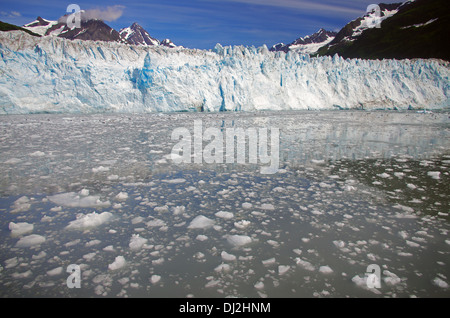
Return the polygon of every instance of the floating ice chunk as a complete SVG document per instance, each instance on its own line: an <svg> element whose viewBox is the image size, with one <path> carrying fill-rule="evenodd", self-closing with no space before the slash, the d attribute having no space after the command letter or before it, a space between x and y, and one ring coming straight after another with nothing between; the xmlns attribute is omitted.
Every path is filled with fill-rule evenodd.
<svg viewBox="0 0 450 318"><path fill-rule="evenodd" d="M45 156L45 153L40 151L36 151L32 153L29 155L35 157L40 157Z"/></svg>
<svg viewBox="0 0 450 318"><path fill-rule="evenodd" d="M87 260L85 261L90 261L95 257L97 253L95 252L90 252L92 253L88 253L84 255L83 254L83 259Z"/></svg>
<svg viewBox="0 0 450 318"><path fill-rule="evenodd" d="M325 265L326 266L320 266L319 268L319 272L323 273L324 274L329 274L333 273L333 271L330 267Z"/></svg>
<svg viewBox="0 0 450 318"><path fill-rule="evenodd" d="M144 218L140 216L136 216L138 217L134 217L131 221L132 224L134 225L140 223L144 220Z"/></svg>
<svg viewBox="0 0 450 318"><path fill-rule="evenodd" d="M27 234L33 231L34 226L35 225L24 222L14 223L15 222L10 222L9 224L9 228L11 232L11 235L14 237L20 236L24 234Z"/></svg>
<svg viewBox="0 0 450 318"><path fill-rule="evenodd" d="M160 258L152 261L152 265L160 265L164 263L165 259L162 257Z"/></svg>
<svg viewBox="0 0 450 318"><path fill-rule="evenodd" d="M31 234L31 235L23 237L16 243L16 247L29 247L41 244L46 241L46 238L43 236L35 234Z"/></svg>
<svg viewBox="0 0 450 318"><path fill-rule="evenodd" d="M396 285L401 282L401 279L395 274L387 270L384 270L383 273L384 276L383 279L386 284L389 285L393 286Z"/></svg>
<svg viewBox="0 0 450 318"><path fill-rule="evenodd" d="M406 244L410 246L411 247L416 247L414 248L419 247L421 246L417 243L412 241L406 240Z"/></svg>
<svg viewBox="0 0 450 318"><path fill-rule="evenodd" d="M433 284L434 284L439 287L445 289L449 288L449 284L442 279L438 277L437 277L433 280Z"/></svg>
<svg viewBox="0 0 450 318"><path fill-rule="evenodd" d="M109 175L107 178L107 180L112 181L114 181L119 179L119 176L117 175Z"/></svg>
<svg viewBox="0 0 450 318"><path fill-rule="evenodd" d="M201 241L205 241L209 238L205 235L197 235L196 240Z"/></svg>
<svg viewBox="0 0 450 318"><path fill-rule="evenodd" d="M225 264L223 263L219 265L214 269L217 272L223 272L225 273L229 272L231 268L229 264Z"/></svg>
<svg viewBox="0 0 450 318"><path fill-rule="evenodd" d="M14 258L7 259L5 262L5 268L7 269L12 268L18 265L19 264L18 259L17 257L12 257Z"/></svg>
<svg viewBox="0 0 450 318"><path fill-rule="evenodd" d="M166 226L166 224L163 220L157 219L153 219L155 220L151 220L146 223L146 226L149 227L161 227Z"/></svg>
<svg viewBox="0 0 450 318"><path fill-rule="evenodd" d="M221 256L222 260L227 261L234 261L236 260L236 256L228 253L226 251L222 251L221 254Z"/></svg>
<svg viewBox="0 0 450 318"><path fill-rule="evenodd" d="M139 234L133 234L130 240L129 246L131 250L138 250L142 248L143 246L148 240L139 236Z"/></svg>
<svg viewBox="0 0 450 318"><path fill-rule="evenodd" d="M264 289L264 283L261 281L257 282L254 286L255 288L259 290Z"/></svg>
<svg viewBox="0 0 450 318"><path fill-rule="evenodd" d="M216 213L215 212L215 216L220 218L227 219L232 219L234 216L235 215L231 212L220 211Z"/></svg>
<svg viewBox="0 0 450 318"><path fill-rule="evenodd" d="M177 206L172 208L172 212L174 215L178 215L184 213L186 208L184 207L186 206Z"/></svg>
<svg viewBox="0 0 450 318"><path fill-rule="evenodd" d="M268 203L265 203L261 205L260 208L260 209L267 210L275 210L275 208L272 204Z"/></svg>
<svg viewBox="0 0 450 318"><path fill-rule="evenodd" d="M101 172L105 172L110 170L110 168L109 167L99 166L100 167L92 168L92 172L96 173Z"/></svg>
<svg viewBox="0 0 450 318"><path fill-rule="evenodd" d="M47 253L43 251L39 251L41 252L36 255L32 255L32 259L34 260L38 260L43 258L46 257Z"/></svg>
<svg viewBox="0 0 450 318"><path fill-rule="evenodd" d="M319 187L324 188L331 188L335 186L333 184L329 184L325 182L321 182L320 184L319 182Z"/></svg>
<svg viewBox="0 0 450 318"><path fill-rule="evenodd" d="M232 245L236 247L240 247L251 243L252 241L251 237L244 235L231 235L227 236L227 241Z"/></svg>
<svg viewBox="0 0 450 318"><path fill-rule="evenodd" d="M345 242L341 240L335 240L334 242L333 240L333 243L336 247L340 248L340 249L345 247Z"/></svg>
<svg viewBox="0 0 450 318"><path fill-rule="evenodd" d="M50 276L55 276L60 275L63 271L63 267L59 267L55 268L51 270L47 271L47 275Z"/></svg>
<svg viewBox="0 0 450 318"><path fill-rule="evenodd" d="M325 164L325 160L321 159L323 160L312 159L311 162L311 163L321 165L321 164Z"/></svg>
<svg viewBox="0 0 450 318"><path fill-rule="evenodd" d="M66 229L81 229L79 230L91 228L98 226L107 222L113 217L112 213L108 212L104 212L99 214L97 212L93 212L88 214L82 215L84 214L78 214L76 218L76 220L70 222Z"/></svg>
<svg viewBox="0 0 450 318"><path fill-rule="evenodd" d="M276 263L276 259L274 258L269 258L271 259L263 260L262 261L263 265L267 266L272 265Z"/></svg>
<svg viewBox="0 0 450 318"><path fill-rule="evenodd" d="M80 190L79 194L83 196L88 196L89 194L89 190L87 189L84 189Z"/></svg>
<svg viewBox="0 0 450 318"><path fill-rule="evenodd" d="M409 189L414 190L418 187L417 186L413 184L409 183L408 182L407 186Z"/></svg>
<svg viewBox="0 0 450 318"><path fill-rule="evenodd" d="M250 209L254 206L252 204L248 202L244 202L243 204L242 202L242 208L246 209Z"/></svg>
<svg viewBox="0 0 450 318"><path fill-rule="evenodd" d="M159 275L154 274L154 275L151 276L150 281L152 284L156 284L161 280L161 276Z"/></svg>
<svg viewBox="0 0 450 318"><path fill-rule="evenodd" d="M402 178L406 175L402 172L394 172L394 176L395 176L401 179Z"/></svg>
<svg viewBox="0 0 450 318"><path fill-rule="evenodd" d="M165 206L158 206L154 208L154 211L160 213L164 213L169 211L169 209L167 205L163 205Z"/></svg>
<svg viewBox="0 0 450 318"><path fill-rule="evenodd" d="M302 258L297 257L296 259L295 257L296 264L300 266L306 270L310 271L314 271L315 269L315 268L310 262L300 259Z"/></svg>
<svg viewBox="0 0 450 318"><path fill-rule="evenodd" d="M398 218L415 218L418 216L413 215L414 209L410 207L399 204L397 204L392 207L402 210L406 213L397 213L396 216Z"/></svg>
<svg viewBox="0 0 450 318"><path fill-rule="evenodd" d="M206 229L212 227L215 223L215 221L206 217L202 215L199 215L192 220L188 227L188 229Z"/></svg>
<svg viewBox="0 0 450 318"><path fill-rule="evenodd" d="M279 275L283 275L287 272L289 271L290 267L289 265L279 265L278 267L278 271Z"/></svg>
<svg viewBox="0 0 450 318"><path fill-rule="evenodd" d="M442 172L438 171L428 171L427 174L429 176L432 178L438 180L436 179L440 179L440 173Z"/></svg>
<svg viewBox="0 0 450 318"><path fill-rule="evenodd" d="M348 192L353 191L357 190L356 189L356 187L347 184L347 185L344 186L344 190Z"/></svg>
<svg viewBox="0 0 450 318"><path fill-rule="evenodd" d="M111 270L116 270L121 268L125 266L126 262L124 257L122 256L117 256L114 261L114 262L108 265L108 269Z"/></svg>
<svg viewBox="0 0 450 318"><path fill-rule="evenodd" d="M205 283L205 288L210 288L215 287L221 282L218 280L210 280L206 285Z"/></svg>
<svg viewBox="0 0 450 318"><path fill-rule="evenodd" d="M237 222L236 223L235 221L234 226L239 229L243 229L247 228L250 224L251 222L246 220L242 220Z"/></svg>
<svg viewBox="0 0 450 318"><path fill-rule="evenodd" d="M23 160L21 160L17 158L12 158L4 162L6 164L16 164L21 162Z"/></svg>
<svg viewBox="0 0 450 318"><path fill-rule="evenodd" d="M27 270L29 271L21 272L23 273L16 272L11 275L14 279L21 279L30 277L32 274L31 270Z"/></svg>
<svg viewBox="0 0 450 318"><path fill-rule="evenodd" d="M397 255L404 257L410 257L414 255L412 253L402 252L398 252Z"/></svg>
<svg viewBox="0 0 450 318"><path fill-rule="evenodd" d="M58 205L72 207L106 207L110 205L110 201L101 201L99 196L81 196L73 192L63 193L47 197L50 201Z"/></svg>
<svg viewBox="0 0 450 318"><path fill-rule="evenodd" d="M359 287L367 288L367 277L362 277L358 275L356 275L352 278L352 282L356 284Z"/></svg>
<svg viewBox="0 0 450 318"><path fill-rule="evenodd" d="M114 252L115 250L113 246L114 245L109 245L105 247L104 246L103 251Z"/></svg>
<svg viewBox="0 0 450 318"><path fill-rule="evenodd" d="M162 182L172 184L177 184L186 182L186 179L180 178L176 178L178 179L169 179L161 180Z"/></svg>
<svg viewBox="0 0 450 318"><path fill-rule="evenodd" d="M128 199L128 193L124 192L119 192L121 193L118 193L115 197L116 200L120 201L124 201Z"/></svg>
<svg viewBox="0 0 450 318"><path fill-rule="evenodd" d="M28 211L31 206L30 201L30 199L26 196L22 196L14 202L12 208L11 213L16 213L21 212Z"/></svg>
<svg viewBox="0 0 450 318"><path fill-rule="evenodd" d="M382 178L389 178L390 176L390 175L384 172L382 174L378 174L376 175Z"/></svg>
<svg viewBox="0 0 450 318"><path fill-rule="evenodd" d="M293 252L297 254L297 255L301 255L302 253L303 252L299 249L293 249Z"/></svg>
<svg viewBox="0 0 450 318"><path fill-rule="evenodd" d="M97 245L101 243L101 241L97 239L93 239L95 240L92 240L86 243L85 246L87 247L91 247Z"/></svg>

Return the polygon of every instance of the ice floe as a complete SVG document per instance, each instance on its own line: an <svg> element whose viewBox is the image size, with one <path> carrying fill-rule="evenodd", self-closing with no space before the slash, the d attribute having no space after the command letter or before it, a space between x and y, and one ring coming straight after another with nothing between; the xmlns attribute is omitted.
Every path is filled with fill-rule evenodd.
<svg viewBox="0 0 450 318"><path fill-rule="evenodd" d="M75 220L71 221L67 227L66 225L66 229L77 229L82 230L91 228L99 226L111 220L113 216L112 213L108 212L96 213L98 212L91 212L93 213L83 214L79 214L77 215Z"/></svg>

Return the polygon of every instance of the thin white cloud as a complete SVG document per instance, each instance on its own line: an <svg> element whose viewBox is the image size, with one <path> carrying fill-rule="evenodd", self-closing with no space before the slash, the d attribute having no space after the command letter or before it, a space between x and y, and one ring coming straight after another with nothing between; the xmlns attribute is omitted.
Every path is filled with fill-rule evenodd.
<svg viewBox="0 0 450 318"><path fill-rule="evenodd" d="M300 11L313 11L320 14L320 12L327 13L327 14L334 13L359 15L361 14L361 10L355 7L344 6L342 2L337 4L329 3L321 3L316 1L306 0L228 0L228 1L248 4L260 6L264 6L284 8L293 9Z"/></svg>
<svg viewBox="0 0 450 318"><path fill-rule="evenodd" d="M115 21L121 17L125 8L125 6L119 5L115 5L113 6L109 6L105 8L100 8L85 10L86 11L82 14L82 18L87 20L94 19L98 19L111 22Z"/></svg>
<svg viewBox="0 0 450 318"><path fill-rule="evenodd" d="M5 11L1 11L0 14L1 17L4 18L17 18L22 16L20 12L14 11L7 12Z"/></svg>
<svg viewBox="0 0 450 318"><path fill-rule="evenodd" d="M126 6L118 5L113 6L109 6L105 8L99 8L84 10L81 7L81 20L86 21L96 19L111 22L115 21L122 16ZM71 14L69 13L59 18L59 22L66 23L68 16Z"/></svg>

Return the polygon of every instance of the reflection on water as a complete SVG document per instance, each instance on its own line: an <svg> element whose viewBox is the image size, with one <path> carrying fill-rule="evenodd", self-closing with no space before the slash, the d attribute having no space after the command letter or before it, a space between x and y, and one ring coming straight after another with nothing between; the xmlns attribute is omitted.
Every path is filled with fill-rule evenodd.
<svg viewBox="0 0 450 318"><path fill-rule="evenodd" d="M449 296L449 203L450 129L448 113L426 114L386 112L309 112L119 115L41 115L0 117L0 224L1 228L0 267L0 296L30 296L187 297L223 297L227 296L268 297ZM203 127L280 128L280 171L271 175L260 174L258 164L173 164L170 155L174 143L170 135L175 128L184 127L193 132L194 119L201 119ZM378 264L381 269L381 289L368 289L364 280L368 264ZM68 289L66 268L71 264L81 265L82 289Z"/></svg>

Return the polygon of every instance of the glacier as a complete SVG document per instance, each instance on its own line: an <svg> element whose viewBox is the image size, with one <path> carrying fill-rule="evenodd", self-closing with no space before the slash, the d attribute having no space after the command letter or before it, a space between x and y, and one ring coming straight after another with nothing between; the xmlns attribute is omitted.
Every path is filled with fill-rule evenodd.
<svg viewBox="0 0 450 318"><path fill-rule="evenodd" d="M340 56L315 58L293 52L271 52L265 47L224 47L219 44L212 50L155 47L141 47L110 42L72 41L53 37L37 38L19 31L0 32L0 114L55 113L131 113L193 111L235 111L333 109L438 109L450 107L450 63L440 60L376 60L344 59Z"/></svg>

